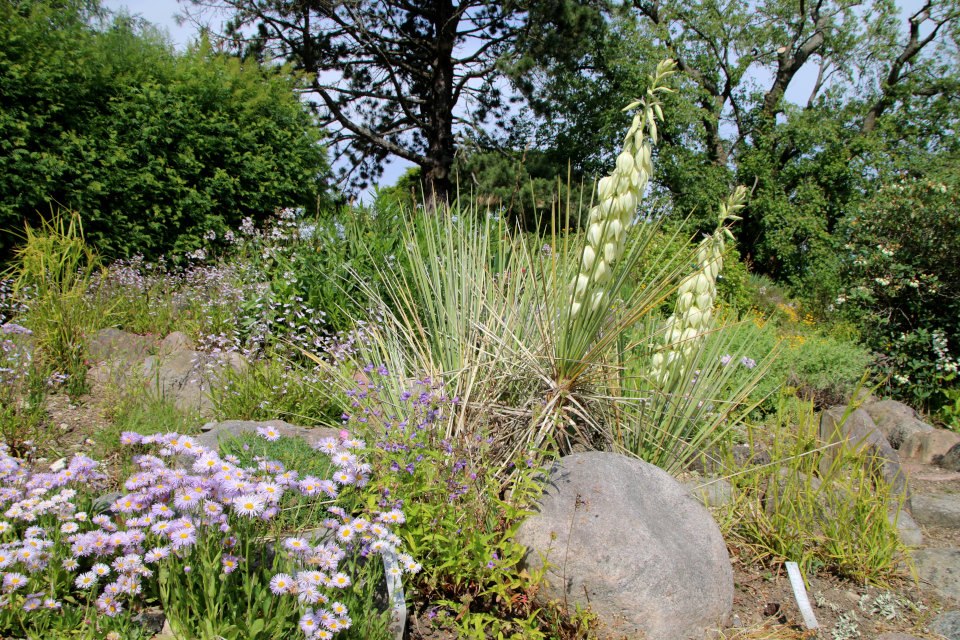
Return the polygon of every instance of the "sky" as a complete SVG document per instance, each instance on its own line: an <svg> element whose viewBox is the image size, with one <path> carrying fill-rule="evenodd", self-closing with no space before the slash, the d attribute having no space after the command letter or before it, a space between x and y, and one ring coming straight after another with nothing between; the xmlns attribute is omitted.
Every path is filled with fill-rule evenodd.
<svg viewBox="0 0 960 640"><path fill-rule="evenodd" d="M197 26L189 21L179 25L175 16L183 13L187 5L176 0L102 0L103 6L114 11L125 9L132 14L137 14L155 25L166 29L172 41L177 48L185 48L198 34ZM813 64L808 63L800 71L788 89L786 98L799 104L805 104L816 77L816 70ZM393 184L412 163L394 157L392 162L386 166L380 184L386 186ZM921 0L896 0L904 15L910 15L922 7Z"/></svg>

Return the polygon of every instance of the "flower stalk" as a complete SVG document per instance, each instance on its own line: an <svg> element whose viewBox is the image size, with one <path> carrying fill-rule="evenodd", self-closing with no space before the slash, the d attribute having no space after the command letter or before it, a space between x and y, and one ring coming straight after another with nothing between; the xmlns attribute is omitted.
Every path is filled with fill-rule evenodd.
<svg viewBox="0 0 960 640"><path fill-rule="evenodd" d="M644 98L632 102L622 111L628 111L639 108L625 137L622 150L617 158L615 170L598 181L598 204L590 209L587 237L581 260L580 271L571 284L571 297L570 314L576 317L587 301L591 312L596 312L604 301L613 278L614 269L624 253L627 233L636 218L636 212L652 173L652 147L658 141L657 118L663 119L661 105L657 98L662 93L673 91L662 83L675 72L675 62L668 59L659 64Z"/></svg>
<svg viewBox="0 0 960 640"><path fill-rule="evenodd" d="M711 324L714 304L717 296L716 281L722 266L726 238L733 239L729 224L741 219L735 213L744 207L748 192L745 186L737 186L725 201L720 203L717 230L702 240L697 251L697 270L681 282L674 313L667 320L664 331L664 349L654 355L650 376L661 389L668 390L675 381L682 379L686 370L694 360Z"/></svg>

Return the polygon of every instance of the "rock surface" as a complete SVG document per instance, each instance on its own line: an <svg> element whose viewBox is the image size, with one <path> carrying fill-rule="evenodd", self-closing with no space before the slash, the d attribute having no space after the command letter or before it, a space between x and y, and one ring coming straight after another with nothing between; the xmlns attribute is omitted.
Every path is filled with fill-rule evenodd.
<svg viewBox="0 0 960 640"><path fill-rule="evenodd" d="M939 616L936 621L932 626L932 630L950 640L960 640L960 611L948 611Z"/></svg>
<svg viewBox="0 0 960 640"><path fill-rule="evenodd" d="M260 427L273 427L282 437L302 437L311 447L325 437L338 437L338 431L327 428L307 428L293 425L281 420L273 420L260 422L255 421L230 420L216 423L214 427L195 438L199 444L206 448L215 449L221 437L237 437L244 434L253 433Z"/></svg>
<svg viewBox="0 0 960 640"><path fill-rule="evenodd" d="M948 470L960 472L960 444L956 444L937 462L940 467Z"/></svg>
<svg viewBox="0 0 960 640"><path fill-rule="evenodd" d="M539 513L528 518L518 531L516 539L529 548L524 563L531 568L542 567L541 553L548 557L547 586L538 593L538 599L565 602L571 611L576 603L591 609L604 624L600 638L644 637L650 640L677 640L703 637L705 629L723 627L730 615L733 599L733 575L726 546L712 515L679 482L657 467L619 454L590 451L565 457L551 469L539 506Z"/></svg>
<svg viewBox="0 0 960 640"><path fill-rule="evenodd" d="M916 495L912 501L912 514L915 520L921 524L954 528L960 528L960 498L955 496L939 495Z"/></svg>
<svg viewBox="0 0 960 640"><path fill-rule="evenodd" d="M87 345L87 352L93 364L115 359L131 363L141 361L157 348L156 340L151 337L138 335L113 328L99 331L90 338Z"/></svg>
<svg viewBox="0 0 960 640"><path fill-rule="evenodd" d="M907 494L906 499L910 497L907 491L906 476L902 470L898 453L891 446L885 437L874 423L870 415L863 409L858 409L852 412L843 420L846 407L839 406L823 411L821 416L820 429L821 440L834 446L825 450L820 462L820 476L827 479L830 475L832 466L842 446L854 448L863 448L868 455L872 456L884 479L890 485L893 495ZM871 409L894 401L882 401L870 406Z"/></svg>
<svg viewBox="0 0 960 640"><path fill-rule="evenodd" d="M733 501L734 495L733 488L731 484L725 480L713 478L690 480L682 483L698 501L705 506L712 508L729 504Z"/></svg>
<svg viewBox="0 0 960 640"><path fill-rule="evenodd" d="M707 476L713 476L729 474L748 467L767 464L772 461L769 452L759 448L752 448L746 445L734 445L726 455L722 453L716 448L701 452L692 458L689 463L688 469Z"/></svg>
<svg viewBox="0 0 960 640"><path fill-rule="evenodd" d="M916 550L911 553L918 576L922 583L932 587L943 596L960 600L960 549L939 549L932 549Z"/></svg>
<svg viewBox="0 0 960 640"><path fill-rule="evenodd" d="M908 419L894 425L886 436L892 447L899 450L901 449L904 442L913 434L926 432L935 431L934 427L920 420L914 419ZM901 458L903 457L901 450Z"/></svg>
<svg viewBox="0 0 960 640"><path fill-rule="evenodd" d="M923 543L923 534L918 524L908 511L903 509L898 512L895 510L888 514L888 519L891 524L896 524L898 534L902 543L908 547L920 547Z"/></svg>
<svg viewBox="0 0 960 640"><path fill-rule="evenodd" d="M161 358L166 358L183 351L193 351L195 347L192 340L183 332L175 331L164 338L161 342L159 348L159 354Z"/></svg>
<svg viewBox="0 0 960 640"><path fill-rule="evenodd" d="M928 431L916 432L907 437L900 449L901 461L919 464L930 464L940 459L954 446L960 443L960 434L945 430L932 429Z"/></svg>
<svg viewBox="0 0 960 640"><path fill-rule="evenodd" d="M920 420L921 418L920 414L910 407L900 402L892 400L884 400L864 406L864 411L869 414L872 420L886 437L896 425L909 419Z"/></svg>

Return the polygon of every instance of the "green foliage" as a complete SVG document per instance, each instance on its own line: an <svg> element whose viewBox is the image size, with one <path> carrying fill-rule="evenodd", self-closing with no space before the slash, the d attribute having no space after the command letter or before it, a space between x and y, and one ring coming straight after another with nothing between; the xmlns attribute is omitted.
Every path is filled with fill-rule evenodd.
<svg viewBox="0 0 960 640"><path fill-rule="evenodd" d="M795 560L804 572L827 570L860 583L884 583L895 576L904 551L895 526L888 517L888 504L901 498L877 475L875 461L866 451L848 447L841 450L829 470L828 479L820 478L822 453L817 435L819 418L811 403L798 400L786 392L781 394L771 424L750 433L770 446L771 464L748 469L728 477L735 490L733 502L714 511L727 542L769 565ZM729 468L737 468L731 459Z"/></svg>
<svg viewBox="0 0 960 640"><path fill-rule="evenodd" d="M960 206L957 201L957 184L955 172L940 180L934 176L886 180L872 199L854 216L845 222L841 234L850 257L846 269L847 286L842 297L837 300L861 326L864 343L882 356L879 365L888 375L886 392L912 405L936 411L947 399L941 389L957 389L956 379L945 380L944 375L956 369L956 361L950 350L960 344Z"/></svg>
<svg viewBox="0 0 960 640"><path fill-rule="evenodd" d="M166 252L184 252L199 248L204 232L236 228L245 216L260 221L278 207L301 206L313 210L324 197L325 151L318 144L322 132L295 93L305 80L287 68L265 67L215 53L205 41L178 55L151 28L122 17L102 31L88 25L81 7L59 3L27 2L0 6L0 19L6 26L0 38L0 228L19 228L24 220L36 222L36 211L55 201L82 213L87 238L104 256L129 256L140 251L151 258ZM6 234L0 242L0 261L9 257L13 238Z"/></svg>
<svg viewBox="0 0 960 640"><path fill-rule="evenodd" d="M323 396L312 391L313 387L321 382L322 376L310 370L305 370L278 353L269 352L256 359L240 370L227 367L219 374L218 384L209 391L219 419L263 420L280 419L299 424L307 424L321 422L332 422L341 415L340 407Z"/></svg>
<svg viewBox="0 0 960 640"><path fill-rule="evenodd" d="M270 259L264 268L270 281L269 296L272 302L281 304L300 303L323 314L323 329L333 331L346 331L370 308L371 300L363 287L368 286L378 293L385 294L383 272L390 272L399 277L409 269L402 233L404 214L401 206L382 200L374 207L345 208L335 215L315 219L309 226L309 233L285 243L272 243L269 253ZM263 300L256 300L250 304L259 304Z"/></svg>
<svg viewBox="0 0 960 640"><path fill-rule="evenodd" d="M568 224L566 211L560 212L555 211L561 196L566 199L567 185L573 185L573 190L582 196L582 201L574 204L570 213L569 226L578 227L588 207L592 184L585 183L580 173L570 173L566 161L558 162L552 153L538 150L507 151L503 150L491 151L479 149L458 154L450 172L457 197L465 208L468 201L479 214L505 212L509 228L518 228L528 231L546 231L553 223L555 214L563 227ZM424 189L421 169L415 167L407 170L394 185L380 190L377 196L387 202L400 203L409 209L423 200Z"/></svg>
<svg viewBox="0 0 960 640"><path fill-rule="evenodd" d="M527 549L512 539L540 490L532 478L540 472L538 452L517 460L509 500L499 498L505 486L488 462L493 439L482 436L446 440L437 428L443 414L457 409L440 384L427 379L415 382L398 404L386 405L387 397L378 393L382 387L401 382L384 370L369 372L371 380L347 391L352 398L347 426L377 439L377 455L373 458L368 508L402 507L406 520L394 529L423 567L413 581L416 599L447 609L463 637L483 639L489 631L496 637L542 638L528 597L539 579L518 568Z"/></svg>
<svg viewBox="0 0 960 640"><path fill-rule="evenodd" d="M842 285L841 272L847 264L835 234L843 219L855 215L863 199L876 189L871 180L893 162L912 170L944 163L957 155L958 103L952 99L960 80L955 41L959 14L955 0L936 3L911 15L885 0L869 0L855 6L835 1L814 5L805 2L699 3L696 11L680 0L625 3L602 34L575 54L583 56L576 65L545 64L524 68L516 81L532 102L536 144L571 160L574 169L589 174L610 162L622 95L641 95L656 61L667 56L678 61L677 94L664 100L665 123L654 182L656 189L670 200L676 221L688 220L692 231L711 231L712 203L734 183L752 186L753 196L736 231L739 251L756 272L768 274L799 291L815 312L829 308ZM908 42L908 19L931 38Z"/></svg>
<svg viewBox="0 0 960 640"><path fill-rule="evenodd" d="M4 325L8 329L0 334L0 437L15 455L26 455L29 448L28 441L38 446L47 435L42 427L46 414L46 402L51 381L47 367L42 360L33 357L34 351L28 331L18 325Z"/></svg>

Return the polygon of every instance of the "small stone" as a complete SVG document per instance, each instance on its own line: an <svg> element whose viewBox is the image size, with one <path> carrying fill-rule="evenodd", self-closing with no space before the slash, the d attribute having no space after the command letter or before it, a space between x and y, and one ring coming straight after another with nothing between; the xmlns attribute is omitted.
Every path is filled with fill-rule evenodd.
<svg viewBox="0 0 960 640"><path fill-rule="evenodd" d="M68 423L64 422L59 424L59 428L64 431L68 430L70 428L69 427Z"/></svg>
<svg viewBox="0 0 960 640"><path fill-rule="evenodd" d="M93 504L93 509L95 512L107 509L111 506L118 500L123 497L123 494L116 492L112 492L94 499Z"/></svg>
<svg viewBox="0 0 960 640"><path fill-rule="evenodd" d="M68 407L71 410L75 410L78 408L77 406L73 404L69 404Z"/></svg>
<svg viewBox="0 0 960 640"><path fill-rule="evenodd" d="M143 610L131 618L131 622L138 627L143 629L150 634L157 634L162 632L166 624L166 615L158 608L152 608Z"/></svg>
<svg viewBox="0 0 960 640"><path fill-rule="evenodd" d="M896 633L888 632L877 636L876 640L922 640L914 636L910 635L901 633Z"/></svg>
<svg viewBox="0 0 960 640"><path fill-rule="evenodd" d="M921 524L947 527L952 528L960 528L960 499L953 496L939 495L918 495L913 497L912 504L912 514L915 520Z"/></svg>
<svg viewBox="0 0 960 640"><path fill-rule="evenodd" d="M938 462L940 467L947 470L960 472L960 443L952 447Z"/></svg>
<svg viewBox="0 0 960 640"><path fill-rule="evenodd" d="M51 464L49 468L51 472L55 473L60 471L66 468L67 464L66 458L60 458L60 459Z"/></svg>

